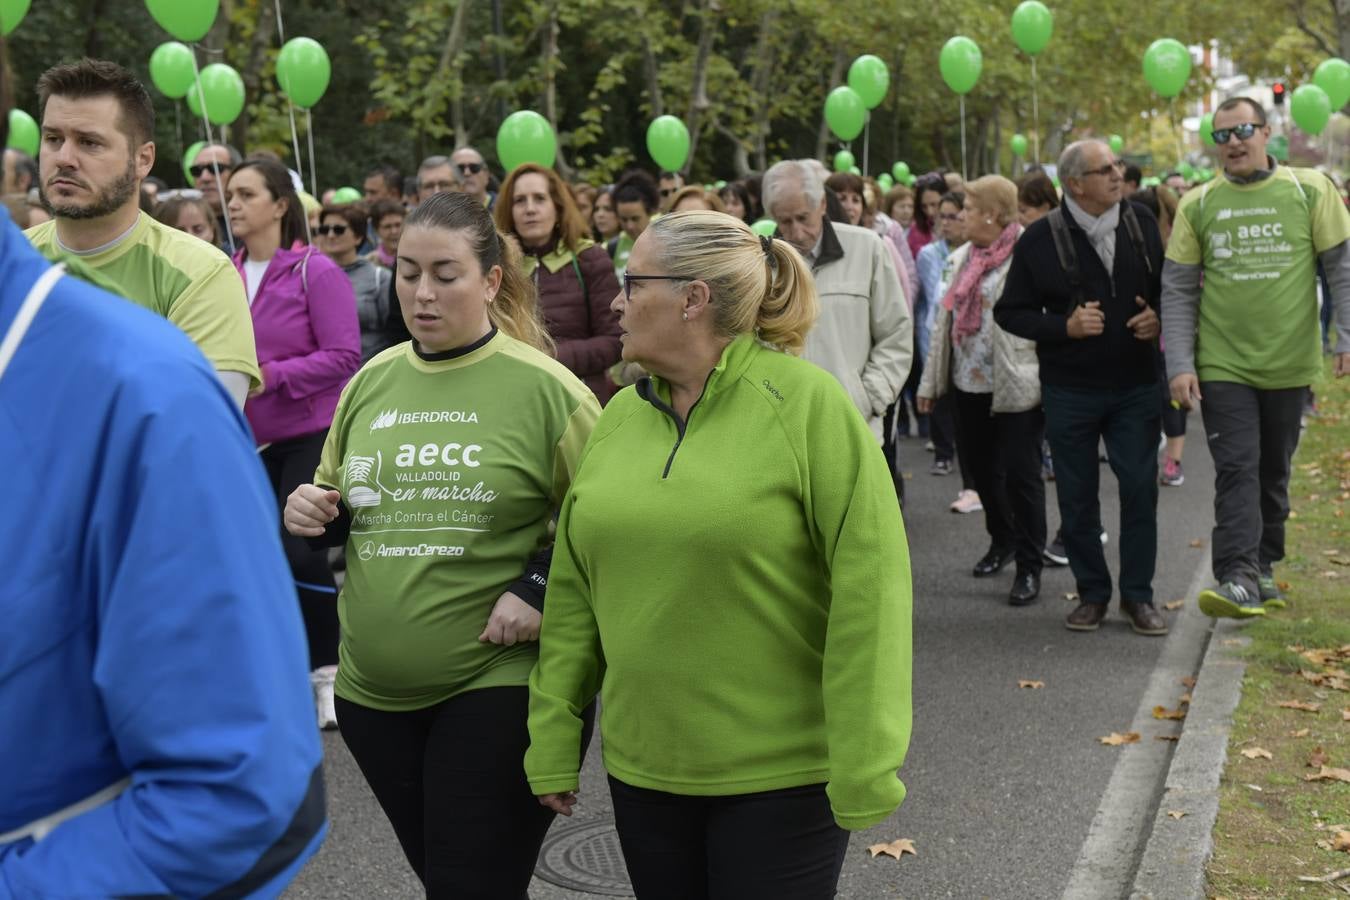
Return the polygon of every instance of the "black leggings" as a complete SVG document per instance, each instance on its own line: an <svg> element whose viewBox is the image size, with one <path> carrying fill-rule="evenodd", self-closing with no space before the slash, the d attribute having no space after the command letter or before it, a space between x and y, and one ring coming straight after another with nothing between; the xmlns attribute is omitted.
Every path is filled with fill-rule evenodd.
<svg viewBox="0 0 1350 900"><path fill-rule="evenodd" d="M747 898L773 898L777 900L828 900L833 899L850 837L834 821L823 784L741 795L716 797L677 795L630 786L611 777L609 782L617 829L632 885L638 900L743 900Z"/></svg>
<svg viewBox="0 0 1350 900"><path fill-rule="evenodd" d="M1173 406L1170 390L1170 385L1166 372L1164 353L1160 352L1156 356L1158 377L1160 388L1161 418L1164 435L1169 438L1185 437L1188 411Z"/></svg>
<svg viewBox="0 0 1350 900"><path fill-rule="evenodd" d="M336 704L339 731L392 826L410 864L424 885L429 899L460 898L464 900L525 900L538 854L554 813L539 803L525 777L522 758L529 743L527 727L528 689L524 686L474 689L427 708L405 712L378 711L337 697ZM583 758L593 722L594 705L583 715L586 723L580 754Z"/></svg>
<svg viewBox="0 0 1350 900"><path fill-rule="evenodd" d="M282 526L281 539L297 590L309 646L309 666L311 670L336 664L338 659L339 623L336 603L338 591L328 559L328 549L313 549L305 539L289 534ZM283 514L288 496L301 484L313 481L327 434L326 430L273 443L259 453Z"/></svg>

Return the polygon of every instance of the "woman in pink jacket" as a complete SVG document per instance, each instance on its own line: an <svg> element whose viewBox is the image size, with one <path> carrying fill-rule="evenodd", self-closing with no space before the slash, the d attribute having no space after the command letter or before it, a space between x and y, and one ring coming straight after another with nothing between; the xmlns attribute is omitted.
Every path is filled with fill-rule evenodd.
<svg viewBox="0 0 1350 900"><path fill-rule="evenodd" d="M233 170L227 193L227 216L240 249L234 260L244 280L252 314L258 360L263 377L263 389L244 406L280 508L296 486L312 480L340 393L360 364L360 334L354 294L345 272L328 258L307 245L304 212L285 167L268 160L248 160ZM299 597L309 644L310 666L320 727L334 727L333 682L336 673L338 639L337 590L325 549L312 549L307 542L283 531L281 535Z"/></svg>

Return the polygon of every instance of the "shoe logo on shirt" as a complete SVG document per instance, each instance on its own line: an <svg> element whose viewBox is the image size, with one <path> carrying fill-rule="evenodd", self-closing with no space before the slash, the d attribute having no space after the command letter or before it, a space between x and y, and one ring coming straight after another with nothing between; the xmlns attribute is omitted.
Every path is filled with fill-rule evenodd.
<svg viewBox="0 0 1350 900"><path fill-rule="evenodd" d="M396 423L398 416L398 409L394 409L380 412L372 421L370 427L371 431L392 427Z"/></svg>

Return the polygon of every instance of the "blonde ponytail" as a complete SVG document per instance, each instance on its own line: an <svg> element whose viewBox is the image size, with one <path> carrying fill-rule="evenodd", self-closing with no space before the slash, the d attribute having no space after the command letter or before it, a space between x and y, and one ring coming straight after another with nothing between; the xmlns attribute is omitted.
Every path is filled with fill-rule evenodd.
<svg viewBox="0 0 1350 900"><path fill-rule="evenodd" d="M488 307L489 318L498 329L510 336L550 355L555 355L555 346L543 323L539 310L537 291L534 284L524 273L522 255L514 241L497 232L497 236L502 273L502 281L496 297Z"/></svg>
<svg viewBox="0 0 1350 900"><path fill-rule="evenodd" d="M764 344L782 352L798 355L804 350L806 335L818 316L818 300L813 278L799 255L785 241L757 236L744 222L724 213L708 211L692 211L665 215L649 224L648 230L657 241L657 251L670 274L704 281L709 285L716 332L730 338L753 332Z"/></svg>

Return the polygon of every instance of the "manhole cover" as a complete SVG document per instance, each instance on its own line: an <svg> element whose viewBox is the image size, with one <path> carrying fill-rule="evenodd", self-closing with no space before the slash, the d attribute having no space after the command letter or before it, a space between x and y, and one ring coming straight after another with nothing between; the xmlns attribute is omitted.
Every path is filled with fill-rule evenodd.
<svg viewBox="0 0 1350 900"><path fill-rule="evenodd" d="M633 893L617 834L611 821L601 820L570 825L554 829L545 840L535 874L543 880L559 886L599 895L632 897Z"/></svg>

